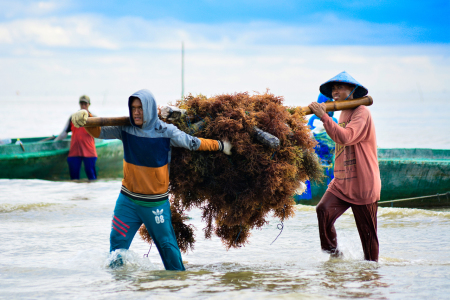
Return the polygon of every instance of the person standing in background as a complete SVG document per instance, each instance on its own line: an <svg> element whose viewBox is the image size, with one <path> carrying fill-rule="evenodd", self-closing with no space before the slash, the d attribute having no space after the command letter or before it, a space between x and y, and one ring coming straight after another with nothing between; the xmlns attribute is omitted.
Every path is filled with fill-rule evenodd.
<svg viewBox="0 0 450 300"><path fill-rule="evenodd" d="M79 180L82 161L84 163L85 173L89 180L95 180L97 177L95 166L97 158L97 155L94 138L90 135L87 132L83 127L78 128L74 126L70 118L69 119L64 129L61 133L55 140L56 141L62 140L67 137L68 133L72 131L72 135L69 153L67 160L68 163L71 180ZM90 117L94 116L89 111L90 99L88 96L84 95L79 98L80 110L84 110L88 111Z"/></svg>

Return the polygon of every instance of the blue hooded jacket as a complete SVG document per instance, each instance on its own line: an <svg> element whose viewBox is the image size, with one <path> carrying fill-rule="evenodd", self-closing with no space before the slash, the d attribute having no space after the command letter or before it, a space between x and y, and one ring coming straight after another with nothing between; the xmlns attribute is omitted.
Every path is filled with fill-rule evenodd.
<svg viewBox="0 0 450 300"><path fill-rule="evenodd" d="M168 199L169 167L171 152L171 147L182 147L192 151L196 150L213 151L222 150L221 144L218 140L203 139L191 136L180 130L174 125L165 123L158 118L157 104L153 96L149 91L144 89L137 92L130 96L128 102L131 126L111 126L90 128L86 128L94 137L105 139L119 139L123 141L124 155L124 177L122 183L122 193L134 200L149 202L157 202ZM135 124L132 116L131 103L135 98L139 98L142 104L143 112L143 125L140 127Z"/></svg>

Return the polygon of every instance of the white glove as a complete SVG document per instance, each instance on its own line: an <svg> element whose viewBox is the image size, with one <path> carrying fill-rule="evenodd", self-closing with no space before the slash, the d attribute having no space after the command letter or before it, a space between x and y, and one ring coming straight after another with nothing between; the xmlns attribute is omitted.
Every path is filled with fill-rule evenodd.
<svg viewBox="0 0 450 300"><path fill-rule="evenodd" d="M170 106L163 106L160 108L161 116L162 118L167 119L168 115L169 116L171 112L171 110Z"/></svg>
<svg viewBox="0 0 450 300"><path fill-rule="evenodd" d="M186 110L173 106L163 106L160 108L161 116L162 118L170 120L174 120L179 119L182 115L186 113Z"/></svg>
<svg viewBox="0 0 450 300"><path fill-rule="evenodd" d="M73 114L72 115L71 120L75 127L80 128L78 127L83 127L86 123L89 115L88 111L83 109Z"/></svg>
<svg viewBox="0 0 450 300"><path fill-rule="evenodd" d="M299 184L299 185L295 191L296 194L299 195L303 194L306 190L307 187L306 184L300 181Z"/></svg>
<svg viewBox="0 0 450 300"><path fill-rule="evenodd" d="M231 155L231 151L232 147L231 143L227 140L223 140L222 142L223 146L223 150L222 151L227 155Z"/></svg>

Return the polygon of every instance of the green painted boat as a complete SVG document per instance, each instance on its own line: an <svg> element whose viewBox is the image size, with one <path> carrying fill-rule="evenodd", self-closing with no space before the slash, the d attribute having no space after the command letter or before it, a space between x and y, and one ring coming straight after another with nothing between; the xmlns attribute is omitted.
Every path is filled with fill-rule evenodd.
<svg viewBox="0 0 450 300"><path fill-rule="evenodd" d="M4 145L0 145L0 178L17 179L35 179L58 180L70 180L68 165L66 160L69 152L70 142L70 137L61 141L54 142L50 140L44 141L46 137L40 137L36 138L20 138L22 145L16 143L17 139L12 139L11 144ZM98 158L96 165L97 173L99 179L112 178L123 178L123 148L120 140L106 140L96 139L95 141ZM83 167L80 173L80 179L87 179Z"/></svg>
<svg viewBox="0 0 450 300"><path fill-rule="evenodd" d="M380 206L417 208L450 207L450 150L432 149L402 149L398 148L390 149L379 148L378 153L380 173L382 185ZM332 164L325 165L325 178L323 182L318 184L314 183L310 183L310 191L302 195L295 195L296 202L300 204L311 205L315 205L319 202L332 178Z"/></svg>
<svg viewBox="0 0 450 300"><path fill-rule="evenodd" d="M382 185L380 206L424 208L431 207L450 207L450 150L428 149L387 149L379 148L378 153ZM13 138L11 144L0 145L0 178L19 179L70 180L68 166L66 161L70 144L70 138L60 141L43 141L45 137L38 138L21 138L23 147L14 143L18 140ZM123 148L120 140L105 140L95 139L98 158L96 166L99 179L123 178ZM307 205L316 205L320 200L332 178L333 170L333 164L324 164L325 178L322 183L311 183L308 187L308 191L302 195L295 195L294 197L297 203ZM87 179L83 169L80 174L82 179Z"/></svg>

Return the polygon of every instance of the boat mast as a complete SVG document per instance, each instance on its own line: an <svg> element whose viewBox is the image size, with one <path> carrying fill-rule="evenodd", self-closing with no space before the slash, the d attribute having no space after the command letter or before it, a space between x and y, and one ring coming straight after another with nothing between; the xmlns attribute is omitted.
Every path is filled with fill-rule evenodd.
<svg viewBox="0 0 450 300"><path fill-rule="evenodd" d="M182 42L181 59L181 65L182 63L181 70L181 99L184 99L184 41Z"/></svg>

